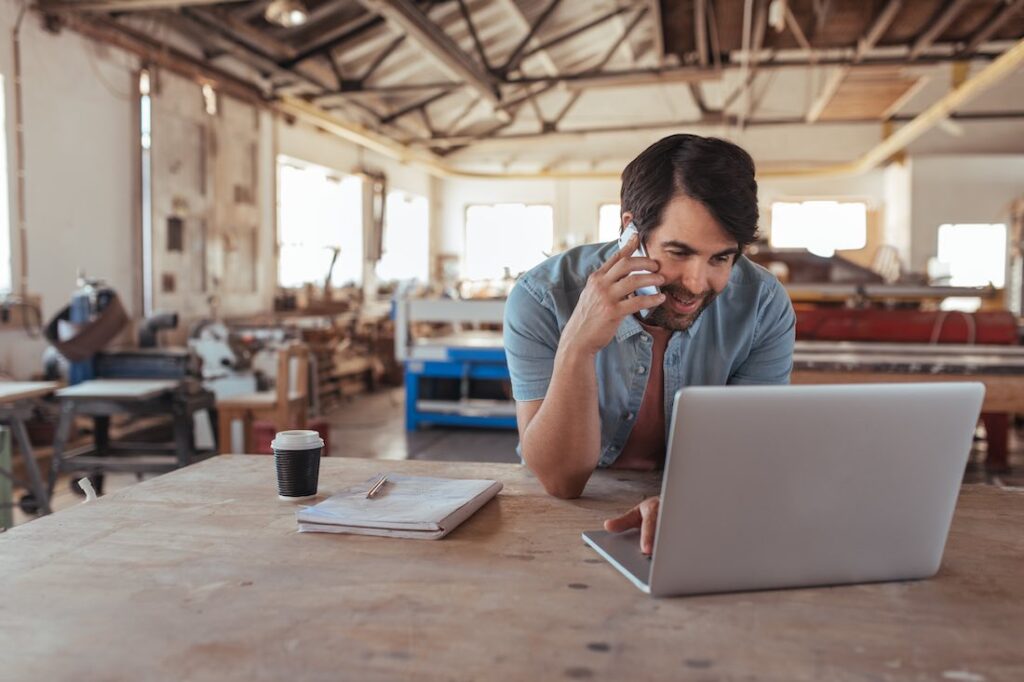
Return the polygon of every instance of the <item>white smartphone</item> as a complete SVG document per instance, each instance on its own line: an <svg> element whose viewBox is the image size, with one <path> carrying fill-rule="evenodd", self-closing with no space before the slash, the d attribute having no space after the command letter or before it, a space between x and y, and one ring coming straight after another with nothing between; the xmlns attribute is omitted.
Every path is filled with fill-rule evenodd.
<svg viewBox="0 0 1024 682"><path fill-rule="evenodd" d="M631 221L623 231L619 239L618 245L620 250L625 247L628 241L639 232ZM635 289L635 295L640 296L657 295L660 291L657 286L651 285ZM648 257L642 241L641 241L631 257ZM650 309L642 309L640 313L642 317L646 318L650 313ZM649 274L649 271L644 270L640 271L635 271L632 275Z"/></svg>

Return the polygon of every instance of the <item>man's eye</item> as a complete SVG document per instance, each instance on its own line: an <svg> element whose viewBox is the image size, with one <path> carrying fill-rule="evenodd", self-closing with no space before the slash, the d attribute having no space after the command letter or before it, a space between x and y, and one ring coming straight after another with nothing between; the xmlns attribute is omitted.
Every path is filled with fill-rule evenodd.
<svg viewBox="0 0 1024 682"><path fill-rule="evenodd" d="M731 256L724 255L722 256L716 256L712 259L714 263L719 264L723 264L727 263L731 261Z"/></svg>

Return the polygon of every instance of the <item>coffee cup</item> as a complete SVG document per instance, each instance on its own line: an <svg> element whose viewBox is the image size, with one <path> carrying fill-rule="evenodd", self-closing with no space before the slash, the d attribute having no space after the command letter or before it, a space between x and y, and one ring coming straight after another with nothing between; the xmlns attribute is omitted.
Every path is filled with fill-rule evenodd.
<svg viewBox="0 0 1024 682"><path fill-rule="evenodd" d="M319 466L324 443L317 431L309 430L290 430L277 433L271 444L274 453L277 476L278 498L285 501L300 501L312 498L317 494Z"/></svg>

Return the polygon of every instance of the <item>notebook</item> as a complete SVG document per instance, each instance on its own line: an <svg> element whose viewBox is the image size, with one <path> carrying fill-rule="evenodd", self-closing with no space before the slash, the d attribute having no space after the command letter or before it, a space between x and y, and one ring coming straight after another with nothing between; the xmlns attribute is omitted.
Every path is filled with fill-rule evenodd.
<svg viewBox="0 0 1024 682"><path fill-rule="evenodd" d="M502 489L502 483L491 480L471 480L392 475L388 474L387 484L372 498L367 498L366 493L377 477L339 492L320 503L300 510L297 515L300 532L324 532L421 539L441 539L474 513Z"/></svg>

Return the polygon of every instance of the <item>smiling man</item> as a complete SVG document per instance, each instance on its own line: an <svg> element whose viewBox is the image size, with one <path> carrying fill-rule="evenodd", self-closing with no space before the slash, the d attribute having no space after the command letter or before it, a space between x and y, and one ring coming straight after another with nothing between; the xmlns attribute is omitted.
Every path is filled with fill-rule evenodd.
<svg viewBox="0 0 1024 682"><path fill-rule="evenodd" d="M522 276L510 294L505 310L504 341L516 404L522 458L550 494L565 498L579 497L595 467L653 470L663 467L673 396L683 386L739 384L785 384L790 379L796 318L785 290L773 275L741 255L757 235L758 210L754 163L740 147L720 139L681 134L666 137L645 150L622 171L621 227L633 224L639 233L620 249L616 243L586 245L554 256ZM651 554L659 499L651 497L604 526L612 532L641 527L641 550ZM635 290L652 284L661 290L657 295L637 296ZM631 256L642 242L649 257Z"/></svg>

